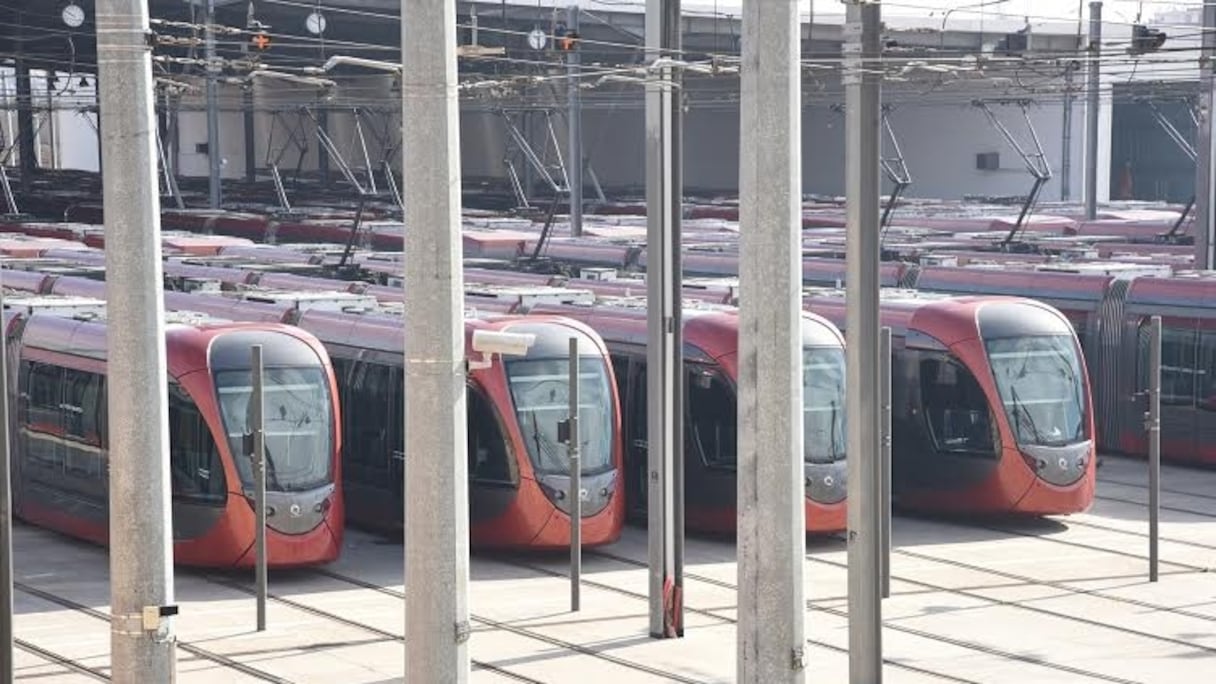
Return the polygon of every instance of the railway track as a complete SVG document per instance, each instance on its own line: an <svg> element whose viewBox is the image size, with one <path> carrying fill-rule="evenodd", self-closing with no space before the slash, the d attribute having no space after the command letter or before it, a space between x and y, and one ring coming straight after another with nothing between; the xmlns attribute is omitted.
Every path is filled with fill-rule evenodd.
<svg viewBox="0 0 1216 684"><path fill-rule="evenodd" d="M1007 650L968 640L938 634L899 623L886 622L884 629L902 633L968 650L1080 677L1119 684L1140 684L1136 681L1051 661L1031 655ZM737 585L726 581L693 573L685 572L685 581L689 579L732 591L737 591ZM648 567L646 562L616 554L596 550L585 553L635 567ZM822 605L817 601L807 601L808 609L847 619L847 610ZM942 673L923 671L923 673L955 681L970 681ZM846 567L845 565L808 556L808 560ZM906 665L897 661L884 661L897 667ZM987 600L993 603L1001 603L994 600Z"/></svg>
<svg viewBox="0 0 1216 684"><path fill-rule="evenodd" d="M63 667L96 680L103 681L110 681L111 677L101 669L88 666L78 661L40 647L23 639L14 638L14 645L22 650L46 661Z"/></svg>
<svg viewBox="0 0 1216 684"><path fill-rule="evenodd" d="M599 659L638 672L672 681L687 684L701 684L702 680L686 677L676 673L635 662L589 647L559 639L525 628L471 613L471 620L482 625L514 634L523 637L544 642L550 645ZM328 569L314 569L313 572L331 579L393 597L404 601L405 593ZM521 681L540 682L530 678L520 678Z"/></svg>
<svg viewBox="0 0 1216 684"><path fill-rule="evenodd" d="M290 680L285 679L235 660L229 657L184 641L178 640L177 648L197 657L237 671L259 680L279 684L290 684ZM81 614L109 623L111 620L110 615L85 604L21 582L14 582L14 589ZM82 668L93 670L77 663L75 668L59 657L52 654L56 661L75 670ZM109 676L99 671L88 673L95 678L100 677L108 680Z"/></svg>
<svg viewBox="0 0 1216 684"><path fill-rule="evenodd" d="M902 670L961 684L980 684L979 681L967 679L894 660L884 659L884 664ZM649 600L648 595L589 579L584 576L580 579L583 586L592 587L645 602ZM518 568L525 569L556 578L568 578L567 574L541 566L534 565L515 559L495 558L494 561L511 565ZM696 608L685 604L684 611L695 614L727 624L737 624L737 618L722 615L714 610ZM838 653L847 654L849 649L831 643L813 639L807 639L807 643ZM598 551L584 550L584 554L606 556ZM698 577L686 573L685 577ZM646 567L645 563L637 562L642 567Z"/></svg>
<svg viewBox="0 0 1216 684"><path fill-rule="evenodd" d="M338 623L374 635L382 640L403 643L405 636L342 616L269 591L267 595L268 600L276 602L312 616ZM540 681L511 671L488 662L471 659L474 669L486 670L510 679L531 684L544 684ZM244 583L235 580L213 576L202 576L203 580L249 595L256 595L256 590ZM342 576L326 571L318 571L322 574L337 579ZM364 588L379 588L373 585Z"/></svg>

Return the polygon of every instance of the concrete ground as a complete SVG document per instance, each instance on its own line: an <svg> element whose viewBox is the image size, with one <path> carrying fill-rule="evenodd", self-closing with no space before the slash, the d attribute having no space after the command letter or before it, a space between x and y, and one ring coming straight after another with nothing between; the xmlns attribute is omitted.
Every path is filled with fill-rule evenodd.
<svg viewBox="0 0 1216 684"><path fill-rule="evenodd" d="M1163 478L1160 583L1147 583L1146 471L1142 462L1107 457L1099 475L1099 495L1091 512L1060 519L951 521L903 517L895 518L892 597L884 603L884 650L887 682L1198 682L1216 679L1216 580L1208 572L1216 563L1216 472L1166 466ZM474 556L469 600L475 629L470 643L476 682L730 682L735 668L736 573L734 541L690 536L686 546L685 638L658 642L648 637L645 531L629 528L619 543L585 553L581 613L569 613L566 556ZM350 530L343 559L326 569L272 573L268 632L256 633L252 576L178 570L175 589L183 612L177 621L179 682L239 681L377 683L403 680L402 545L376 536ZM21 681L57 683L105 679L108 672L108 566L104 550L18 523L15 530L17 675ZM846 552L842 540L808 539L806 581L809 682L847 682Z"/></svg>

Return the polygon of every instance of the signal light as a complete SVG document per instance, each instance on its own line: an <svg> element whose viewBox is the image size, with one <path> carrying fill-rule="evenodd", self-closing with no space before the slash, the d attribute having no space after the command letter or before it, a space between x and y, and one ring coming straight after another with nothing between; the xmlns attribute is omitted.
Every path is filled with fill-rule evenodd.
<svg viewBox="0 0 1216 684"><path fill-rule="evenodd" d="M1154 52L1161 48L1167 39L1167 35L1164 31L1153 29L1143 25L1134 25L1133 29L1131 46L1128 51L1131 54L1142 54L1150 52Z"/></svg>
<svg viewBox="0 0 1216 684"><path fill-rule="evenodd" d="M575 31L569 31L559 37L557 41L558 50L568 52L577 49L580 39L579 34Z"/></svg>
<svg viewBox="0 0 1216 684"><path fill-rule="evenodd" d="M271 45L272 41L269 35L263 32L259 32L251 37L250 42L253 47L260 51L266 51Z"/></svg>

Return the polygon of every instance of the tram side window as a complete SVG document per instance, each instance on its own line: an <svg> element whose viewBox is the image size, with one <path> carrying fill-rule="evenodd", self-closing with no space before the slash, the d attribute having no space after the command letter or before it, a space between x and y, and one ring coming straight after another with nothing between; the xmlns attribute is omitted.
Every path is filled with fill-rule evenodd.
<svg viewBox="0 0 1216 684"><path fill-rule="evenodd" d="M25 362L23 370L26 379L22 415L26 458L31 464L58 471L62 471L64 459L58 434L61 430L61 411L59 407L63 377L63 369L54 365L30 362Z"/></svg>
<svg viewBox="0 0 1216 684"><path fill-rule="evenodd" d="M213 435L194 401L175 383L170 383L168 395L170 438L170 463L173 495L175 499L207 504L224 504L226 500L226 480L223 467ZM234 454L234 458L249 458L243 454Z"/></svg>
<svg viewBox="0 0 1216 684"><path fill-rule="evenodd" d="M960 363L943 355L935 355L920 361L920 376L922 397L932 436L939 450L950 452L963 452L990 455L994 453L993 425L986 397L974 375Z"/></svg>
<svg viewBox="0 0 1216 684"><path fill-rule="evenodd" d="M686 364L687 405L685 409L685 448L695 450L707 466L731 468L736 467L737 455L737 410L735 392L720 374L692 364Z"/></svg>
<svg viewBox="0 0 1216 684"><path fill-rule="evenodd" d="M1199 404L1200 408L1210 411L1216 411L1216 330L1203 331L1201 337L1198 366L1200 389L1198 395Z"/></svg>
<svg viewBox="0 0 1216 684"><path fill-rule="evenodd" d="M1191 328L1163 327L1162 332L1161 401L1163 405L1182 406L1194 406L1197 372L1196 361L1197 331ZM1140 386L1143 391L1149 387L1149 327L1147 323L1140 327L1138 341L1140 365Z"/></svg>
<svg viewBox="0 0 1216 684"><path fill-rule="evenodd" d="M468 451L468 466L470 477L475 482L511 483L512 477L506 442L497 417L488 399L480 389L470 385L467 389L468 416L467 429Z"/></svg>
<svg viewBox="0 0 1216 684"><path fill-rule="evenodd" d="M98 423L105 400L103 375L72 369L63 369L61 417L65 441L63 451L66 470L74 475L101 479L104 469L101 436Z"/></svg>

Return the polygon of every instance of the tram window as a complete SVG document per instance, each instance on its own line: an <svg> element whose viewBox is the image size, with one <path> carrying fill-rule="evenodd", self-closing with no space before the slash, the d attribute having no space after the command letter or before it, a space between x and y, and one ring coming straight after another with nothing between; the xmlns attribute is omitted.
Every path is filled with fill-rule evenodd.
<svg viewBox="0 0 1216 684"><path fill-rule="evenodd" d="M1197 365L1199 386L1198 399L1200 408L1210 411L1216 411L1216 329L1202 332L1199 350L1199 361Z"/></svg>
<svg viewBox="0 0 1216 684"><path fill-rule="evenodd" d="M103 377L98 374L72 369L64 369L62 386L61 417L65 440L63 450L66 470L75 475L93 478L102 478L103 464L100 436L97 429L98 405L104 402Z"/></svg>
<svg viewBox="0 0 1216 684"><path fill-rule="evenodd" d="M931 433L940 451L994 454L991 416L986 396L971 371L954 360L940 354L920 361L921 392Z"/></svg>
<svg viewBox="0 0 1216 684"><path fill-rule="evenodd" d="M695 364L686 364L686 377L687 405L685 411L685 448L694 450L706 465L730 468L735 467L737 458L737 412L735 391L720 374Z"/></svg>
<svg viewBox="0 0 1216 684"><path fill-rule="evenodd" d="M62 431L60 401L63 376L63 369L55 365L27 362L23 370L26 377L26 390L23 397L23 435L26 457L31 463L60 472L64 460L58 433Z"/></svg>
<svg viewBox="0 0 1216 684"><path fill-rule="evenodd" d="M1161 404L1176 406L1193 406L1195 401L1196 380L1197 374L1196 361L1197 331L1191 328L1162 327ZM1149 327L1147 323L1140 327L1138 341L1140 365L1140 389L1148 389Z"/></svg>
<svg viewBox="0 0 1216 684"><path fill-rule="evenodd" d="M168 395L170 438L170 458L172 489L175 498L204 504L224 504L226 499L226 481L223 467L213 435L196 404L176 383L170 383ZM237 458L248 458L244 455L233 454Z"/></svg>
<svg viewBox="0 0 1216 684"><path fill-rule="evenodd" d="M506 443L497 418L490 403L483 392L476 387L471 386L467 388L468 408L468 422L467 427L469 472L471 480L479 482L508 483L512 481L508 458Z"/></svg>

